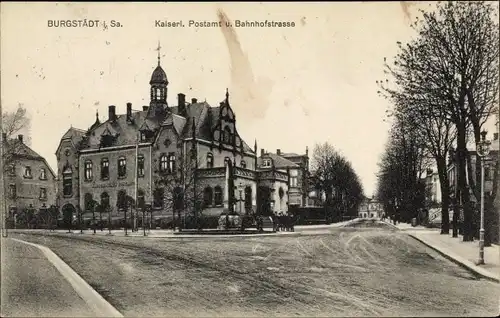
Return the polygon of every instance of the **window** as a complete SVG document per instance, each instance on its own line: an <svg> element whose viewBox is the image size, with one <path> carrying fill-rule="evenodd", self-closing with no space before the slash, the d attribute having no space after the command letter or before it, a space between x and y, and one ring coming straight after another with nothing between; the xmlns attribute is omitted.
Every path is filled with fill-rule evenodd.
<svg viewBox="0 0 500 318"><path fill-rule="evenodd" d="M101 161L101 178L102 180L106 180L109 179L109 161L107 158L103 158Z"/></svg>
<svg viewBox="0 0 500 318"><path fill-rule="evenodd" d="M230 164L231 163L231 159L229 157L225 157L224 160L224 165L226 166Z"/></svg>
<svg viewBox="0 0 500 318"><path fill-rule="evenodd" d="M122 190L119 190L117 196L117 200L116 204L118 209L121 210L123 210L127 208L127 195L126 191Z"/></svg>
<svg viewBox="0 0 500 318"><path fill-rule="evenodd" d="M181 187L177 187L172 190L173 203L173 207L174 211L179 211L183 209L184 207L184 202L183 189Z"/></svg>
<svg viewBox="0 0 500 318"><path fill-rule="evenodd" d="M109 194L107 192L103 192L100 197L100 201L101 209L104 211L108 210L110 206L109 198Z"/></svg>
<svg viewBox="0 0 500 318"><path fill-rule="evenodd" d="M137 195L137 201L138 207L142 210L146 209L145 208L145 194L143 190L138 190Z"/></svg>
<svg viewBox="0 0 500 318"><path fill-rule="evenodd" d="M144 131L141 131L140 134L140 141L145 141L147 140L146 135Z"/></svg>
<svg viewBox="0 0 500 318"><path fill-rule="evenodd" d="M216 186L214 189L214 205L223 205L222 190L220 186Z"/></svg>
<svg viewBox="0 0 500 318"><path fill-rule="evenodd" d="M40 188L40 192L39 197L40 200L47 200L47 193L46 188Z"/></svg>
<svg viewBox="0 0 500 318"><path fill-rule="evenodd" d="M126 175L126 158L122 157L118 159L118 177L121 178L125 177Z"/></svg>
<svg viewBox="0 0 500 318"><path fill-rule="evenodd" d="M46 170L45 168L41 168L40 175L40 179L43 180L47 180Z"/></svg>
<svg viewBox="0 0 500 318"><path fill-rule="evenodd" d="M168 172L171 173L175 172L175 154L171 153L168 157Z"/></svg>
<svg viewBox="0 0 500 318"><path fill-rule="evenodd" d="M213 197L212 188L210 187L206 187L204 190L203 200L205 208L212 205Z"/></svg>
<svg viewBox="0 0 500 318"><path fill-rule="evenodd" d="M213 159L213 155L212 153L208 153L207 156L206 163L207 161L207 168L213 168L214 164Z"/></svg>
<svg viewBox="0 0 500 318"><path fill-rule="evenodd" d="M167 155L163 154L160 158L160 172L167 172L168 170L168 159Z"/></svg>
<svg viewBox="0 0 500 318"><path fill-rule="evenodd" d="M137 167L138 171L137 172L139 177L143 177L144 175L144 156L140 155L139 155L137 159L138 160Z"/></svg>
<svg viewBox="0 0 500 318"><path fill-rule="evenodd" d="M9 168L9 172L11 176L14 176L16 172L15 165L13 164L11 164Z"/></svg>
<svg viewBox="0 0 500 318"><path fill-rule="evenodd" d="M159 100L161 99L161 90L162 89L158 88L156 90L156 99Z"/></svg>
<svg viewBox="0 0 500 318"><path fill-rule="evenodd" d="M85 181L91 181L93 176L92 169L92 161L88 160L86 160L84 166L84 177Z"/></svg>
<svg viewBox="0 0 500 318"><path fill-rule="evenodd" d="M271 167L271 159L264 159L263 162L263 167Z"/></svg>
<svg viewBox="0 0 500 318"><path fill-rule="evenodd" d="M250 209L252 206L252 188L249 186L248 185L245 189L245 207L246 209Z"/></svg>
<svg viewBox="0 0 500 318"><path fill-rule="evenodd" d="M232 140L231 135L231 131L229 127L227 125L224 129L223 134L223 141L226 143L231 143Z"/></svg>
<svg viewBox="0 0 500 318"><path fill-rule="evenodd" d="M10 184L9 187L9 195L11 199L16 199L17 197L16 185L14 184Z"/></svg>
<svg viewBox="0 0 500 318"><path fill-rule="evenodd" d="M242 168L246 168L246 162L243 160L242 159L240 165Z"/></svg>
<svg viewBox="0 0 500 318"><path fill-rule="evenodd" d="M298 177L297 179L298 174L297 170L291 170L290 173L290 187L297 187L298 185Z"/></svg>
<svg viewBox="0 0 500 318"><path fill-rule="evenodd" d="M91 211L93 206L93 195L90 193L85 193L84 198L84 211Z"/></svg>
<svg viewBox="0 0 500 318"><path fill-rule="evenodd" d="M63 195L66 196L71 196L72 194L72 172L71 168L68 168L63 171Z"/></svg>
<svg viewBox="0 0 500 318"><path fill-rule="evenodd" d="M31 169L29 166L26 166L24 172L24 178L32 178L32 174Z"/></svg>
<svg viewBox="0 0 500 318"><path fill-rule="evenodd" d="M164 200L164 189L162 188L157 188L154 190L153 197L153 206L156 208L163 208Z"/></svg>

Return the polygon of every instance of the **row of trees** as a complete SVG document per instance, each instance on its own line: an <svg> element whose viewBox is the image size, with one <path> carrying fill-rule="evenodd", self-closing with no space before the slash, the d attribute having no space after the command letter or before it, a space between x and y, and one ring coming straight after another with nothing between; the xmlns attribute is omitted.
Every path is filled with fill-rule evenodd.
<svg viewBox="0 0 500 318"><path fill-rule="evenodd" d="M480 142L482 126L492 114L498 111L498 64L499 50L498 7L495 3L481 2L439 2L433 12L421 12L423 18L417 18L412 27L418 35L405 45L399 42L399 52L391 63L385 61L385 73L391 78L378 82L380 93L395 106L390 115L394 118L393 128L388 148L381 163L381 173L379 177L379 192L387 203L397 200L405 205L413 205L412 210L422 204L422 185L420 179L426 161L429 157L437 169L441 186L442 234L449 233L450 228L448 210L453 207L454 226L463 206L463 241L471 241L476 232L473 227L474 201L479 203L481 194L480 181L480 157L475 158L476 167L473 169L469 144ZM456 191L451 192L447 171L447 156L457 167ZM411 191L410 197L398 196L390 191L391 183L421 191ZM493 192L486 194L486 205L491 208L497 190L498 178L498 160L496 160ZM406 150L408 140L415 148L411 147L412 159L395 153ZM455 226L453 236L457 235ZM408 190L392 190L396 192ZM401 128L398 133L396 126Z"/></svg>
<svg viewBox="0 0 500 318"><path fill-rule="evenodd" d="M349 161L331 145L326 142L322 144L316 144L314 148L311 169L311 177L312 187L319 193L324 193L325 197L324 206L339 212L342 215L356 216L358 212L358 208L364 197L363 192L363 188L359 178Z"/></svg>

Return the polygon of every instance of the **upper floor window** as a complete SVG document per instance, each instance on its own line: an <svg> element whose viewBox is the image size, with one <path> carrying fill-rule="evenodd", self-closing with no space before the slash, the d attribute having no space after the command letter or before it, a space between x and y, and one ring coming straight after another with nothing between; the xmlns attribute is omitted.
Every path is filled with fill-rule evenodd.
<svg viewBox="0 0 500 318"><path fill-rule="evenodd" d="M72 170L70 169L65 169L63 172L63 195L66 196L71 196L72 194Z"/></svg>
<svg viewBox="0 0 500 318"><path fill-rule="evenodd" d="M161 90L160 88L156 88L156 99L159 100L161 99Z"/></svg>
<svg viewBox="0 0 500 318"><path fill-rule="evenodd" d="M169 173L171 173L175 172L175 163L176 157L175 159L175 154L171 153L168 156L168 169Z"/></svg>
<svg viewBox="0 0 500 318"><path fill-rule="evenodd" d="M101 178L102 180L106 180L109 179L109 161L107 158L103 158L101 161Z"/></svg>
<svg viewBox="0 0 500 318"><path fill-rule="evenodd" d="M9 197L12 199L16 199L17 195L16 186L15 184L10 184L9 187Z"/></svg>
<svg viewBox="0 0 500 318"><path fill-rule="evenodd" d="M100 197L100 202L101 208L103 211L107 211L108 208L109 210L110 205L109 198L109 194L107 192L103 192Z"/></svg>
<svg viewBox="0 0 500 318"><path fill-rule="evenodd" d="M207 168L213 168L214 164L214 163L213 159L214 161L213 155L212 153L208 153L207 155L206 162Z"/></svg>
<svg viewBox="0 0 500 318"><path fill-rule="evenodd" d="M144 175L144 156L140 155L139 155L137 159L138 160L137 167L138 170L137 171L139 177L143 177Z"/></svg>
<svg viewBox="0 0 500 318"><path fill-rule="evenodd" d="M47 193L46 188L40 188L40 192L39 199L42 200L47 200Z"/></svg>
<svg viewBox="0 0 500 318"><path fill-rule="evenodd" d="M224 129L223 134L223 141L226 143L231 143L232 140L231 135L231 131L229 127L227 125Z"/></svg>
<svg viewBox="0 0 500 318"><path fill-rule="evenodd" d="M160 172L167 172L168 170L168 159L166 154L162 154L160 158Z"/></svg>
<svg viewBox="0 0 500 318"><path fill-rule="evenodd" d="M32 178L32 174L31 167L27 166L26 166L24 170L24 178Z"/></svg>
<svg viewBox="0 0 500 318"><path fill-rule="evenodd" d="M297 187L298 185L298 174L297 170L291 170L290 173L290 187Z"/></svg>
<svg viewBox="0 0 500 318"><path fill-rule="evenodd" d="M271 167L271 159L264 159L263 162L263 167Z"/></svg>
<svg viewBox="0 0 500 318"><path fill-rule="evenodd" d="M13 164L11 164L9 168L9 171L10 175L13 175L11 176L15 175L16 171L15 165Z"/></svg>
<svg viewBox="0 0 500 318"><path fill-rule="evenodd" d="M120 157L118 160L118 177L122 178L126 176L126 158L124 157Z"/></svg>
<svg viewBox="0 0 500 318"><path fill-rule="evenodd" d="M143 131L141 131L140 134L140 141L145 141L147 140L146 135L147 134Z"/></svg>
<svg viewBox="0 0 500 318"><path fill-rule="evenodd" d="M85 181L91 181L93 176L92 165L92 161L88 160L86 160L84 166L84 177Z"/></svg>
<svg viewBox="0 0 500 318"><path fill-rule="evenodd" d="M243 160L242 159L240 165L242 168L246 168L246 162Z"/></svg>
<svg viewBox="0 0 500 318"><path fill-rule="evenodd" d="M224 160L224 165L226 166L230 164L231 163L231 159L229 157L225 157Z"/></svg>
<svg viewBox="0 0 500 318"><path fill-rule="evenodd" d="M40 179L43 180L47 180L46 170L45 168L41 168L40 175Z"/></svg>

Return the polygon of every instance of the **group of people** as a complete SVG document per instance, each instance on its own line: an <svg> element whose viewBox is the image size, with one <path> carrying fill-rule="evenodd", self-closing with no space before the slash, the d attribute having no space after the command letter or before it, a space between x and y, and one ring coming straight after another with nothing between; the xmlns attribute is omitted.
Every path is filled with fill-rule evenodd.
<svg viewBox="0 0 500 318"><path fill-rule="evenodd" d="M274 230L277 231L294 231L294 227L295 219L293 215L291 214L286 214L282 212L278 212L273 215L273 220Z"/></svg>

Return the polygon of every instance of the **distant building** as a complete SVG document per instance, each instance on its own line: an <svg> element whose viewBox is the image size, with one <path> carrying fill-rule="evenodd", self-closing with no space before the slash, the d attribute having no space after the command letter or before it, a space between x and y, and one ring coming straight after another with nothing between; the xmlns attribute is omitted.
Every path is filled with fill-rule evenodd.
<svg viewBox="0 0 500 318"><path fill-rule="evenodd" d="M365 197L361 203L358 210L358 217L363 218L378 218L382 217L383 211L383 203L373 197L371 198L367 198Z"/></svg>
<svg viewBox="0 0 500 318"><path fill-rule="evenodd" d="M56 176L45 159L24 143L23 135L19 135L17 139L7 140L5 133L3 137L4 143L5 165L4 174L5 204L10 219L24 211L30 209L35 213L41 209L46 209L56 204Z"/></svg>
<svg viewBox="0 0 500 318"><path fill-rule="evenodd" d="M433 205L441 203L441 187L440 182L439 175L437 171L436 172L431 169L427 169L425 179L424 181L426 186L426 201L428 205Z"/></svg>

